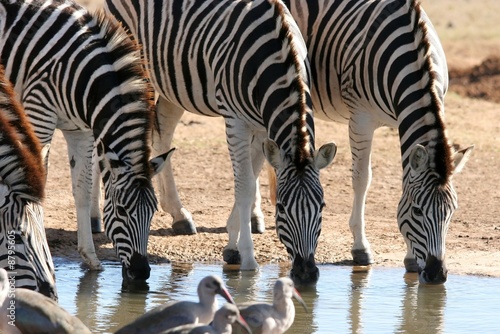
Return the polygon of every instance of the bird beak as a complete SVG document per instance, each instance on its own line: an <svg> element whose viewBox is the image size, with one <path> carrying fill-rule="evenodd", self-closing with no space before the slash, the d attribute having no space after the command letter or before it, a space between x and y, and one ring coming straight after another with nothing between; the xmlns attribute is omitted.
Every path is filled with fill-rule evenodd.
<svg viewBox="0 0 500 334"><path fill-rule="evenodd" d="M292 296L302 305L306 312L308 312L308 309L304 301L298 291L294 288L293 290L293 294Z"/></svg>
<svg viewBox="0 0 500 334"><path fill-rule="evenodd" d="M251 329L247 323L241 315L239 315L236 321L241 327L247 331L247 333L252 334L252 330Z"/></svg>
<svg viewBox="0 0 500 334"><path fill-rule="evenodd" d="M230 303L236 305L236 304L233 299L229 292L223 287L222 286L218 292L220 295Z"/></svg>

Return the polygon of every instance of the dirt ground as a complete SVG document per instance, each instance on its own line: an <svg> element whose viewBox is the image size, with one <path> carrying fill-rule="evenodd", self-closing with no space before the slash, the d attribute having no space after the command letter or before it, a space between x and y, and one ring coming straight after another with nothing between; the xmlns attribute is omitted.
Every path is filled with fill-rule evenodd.
<svg viewBox="0 0 500 334"><path fill-rule="evenodd" d="M475 143L475 150L464 170L454 178L454 184L459 196L459 207L450 226L447 241L447 265L451 274L474 274L500 277L500 199L498 166L500 159L500 58L495 57L500 51L500 33L494 25L500 18L500 4L495 0L468 1L464 0L424 0L423 4L440 35L447 55L450 69L451 87L446 99L446 124L451 142L462 147ZM222 250L228 240L225 225L233 203L233 178L226 146L222 119L201 117L186 113L177 129L173 145L178 148L172 158L178 189L185 207L192 212L199 233L192 236L174 236L171 227L171 217L160 209L155 215L152 225L148 251L152 262L181 261L222 261ZM401 266L406 250L396 222L396 210L401 191L401 170L397 130L382 127L376 134L373 156L373 180L367 200L366 214L368 238L371 244L376 266ZM338 144L338 152L333 164L321 173L327 206L324 211L322 231L316 257L318 263L352 264L350 253L352 238L348 225L352 199L350 176L350 156L346 125L317 121L317 146L333 140ZM76 227L76 214L71 193L71 183L65 143L60 132L57 132L52 145L45 208L47 237L54 256L68 257L78 261ZM269 201L267 177L265 171L261 175L261 188L267 229L263 235L253 235L257 259L259 263L288 261L286 251L277 238L274 227L274 210ZM94 236L99 258L116 260L112 245L102 233Z"/></svg>

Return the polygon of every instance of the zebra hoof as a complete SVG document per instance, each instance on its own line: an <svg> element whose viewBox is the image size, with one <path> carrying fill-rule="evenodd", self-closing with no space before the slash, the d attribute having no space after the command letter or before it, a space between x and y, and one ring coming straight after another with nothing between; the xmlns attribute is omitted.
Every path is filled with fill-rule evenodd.
<svg viewBox="0 0 500 334"><path fill-rule="evenodd" d="M353 262L358 265L369 265L373 263L373 259L371 253L359 249L357 250L351 250L351 253L353 258Z"/></svg>
<svg viewBox="0 0 500 334"><path fill-rule="evenodd" d="M228 264L240 264L241 262L241 258L238 250L230 249L224 249L223 254L223 260Z"/></svg>
<svg viewBox="0 0 500 334"><path fill-rule="evenodd" d="M175 235L193 235L197 233L196 227L192 221L186 220L181 220L174 223L173 222L172 228L174 232Z"/></svg>
<svg viewBox="0 0 500 334"><path fill-rule="evenodd" d="M254 234L263 234L265 231L265 225L264 220L260 217L252 217L251 220L251 232Z"/></svg>
<svg viewBox="0 0 500 334"><path fill-rule="evenodd" d="M101 219L99 218L91 218L91 230L93 234L101 233L103 232L101 223Z"/></svg>
<svg viewBox="0 0 500 334"><path fill-rule="evenodd" d="M407 272L418 272L419 268L419 267L416 260L413 258L405 258L404 260L404 264Z"/></svg>

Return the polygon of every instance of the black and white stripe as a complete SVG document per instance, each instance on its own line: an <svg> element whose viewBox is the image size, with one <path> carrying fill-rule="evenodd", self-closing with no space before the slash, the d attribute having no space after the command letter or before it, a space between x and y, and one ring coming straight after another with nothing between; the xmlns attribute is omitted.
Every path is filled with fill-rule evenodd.
<svg viewBox="0 0 500 334"><path fill-rule="evenodd" d="M78 223L78 250L91 269L98 269L102 266L96 256L90 229L90 196L92 185L92 153L95 146L100 148L98 158L101 162L105 190L104 223L107 235L113 242L121 261L127 278L147 279L150 269L147 258L147 246L150 222L157 205L151 182L153 172L149 160L150 150L148 144L152 114L153 98L152 89L145 79L140 52L119 24L103 13L91 14L83 8L69 1L11 1L1 0L0 5L1 30L0 43L1 60L6 70L6 75L12 82L40 141L44 144L50 142L56 127L62 130L68 145ZM154 165L160 167L164 156Z"/></svg>
<svg viewBox="0 0 500 334"><path fill-rule="evenodd" d="M0 268L5 268L17 287L32 289L57 300L54 267L51 255L45 234L42 202L44 194L44 183L45 172L42 162L42 154L41 147L20 105L16 100L10 82L5 79L3 68L0 68Z"/></svg>
<svg viewBox="0 0 500 334"><path fill-rule="evenodd" d="M154 138L154 147L161 150L169 148L175 127L184 110L208 116L223 116L225 120L227 140L235 177L235 206L228 222L229 242L224 253L227 262L236 262L241 254L241 269L256 270L250 226L252 206L256 190L256 180L263 163L262 146L264 142L267 158L273 161L279 176L278 192L282 210L277 212L278 232L296 266L294 270L295 278L305 282L317 280L318 272L313 260L321 225L321 212L323 196L318 169L327 165L333 158L335 151L334 145L330 144L319 150L319 155L314 150L314 126L311 109L306 48L297 26L281 2L274 0L237 1L229 0L179 0L115 1L108 0L106 4L108 10L124 23L142 45L154 86L159 96L157 107L160 135ZM178 223L184 223L195 233L191 215L182 206L178 197L170 165L159 179L163 208L173 215L175 228Z"/></svg>
<svg viewBox="0 0 500 334"><path fill-rule="evenodd" d="M445 133L444 119L444 97L448 84L446 59L438 37L429 19L417 1L411 0L314 0L310 1L284 0L306 40L310 59L313 84L312 97L315 110L315 117L348 123L353 164L353 186L355 194L350 224L354 237L352 252L355 262L366 264L372 262L370 247L365 235L364 207L366 195L371 179L370 157L373 135L376 128L386 125L399 129L403 174L403 192L398 210L398 224L408 246L405 262L407 269L422 271L423 281L443 281L447 278L444 263L446 233L451 217L457 206L457 196L451 184L451 175L461 170L473 147L454 153L451 149Z"/></svg>

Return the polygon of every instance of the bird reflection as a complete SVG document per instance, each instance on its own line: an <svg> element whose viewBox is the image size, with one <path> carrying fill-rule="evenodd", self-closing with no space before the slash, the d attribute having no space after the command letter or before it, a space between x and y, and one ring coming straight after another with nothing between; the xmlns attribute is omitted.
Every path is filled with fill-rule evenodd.
<svg viewBox="0 0 500 334"><path fill-rule="evenodd" d="M446 288L444 284L434 285L418 283L418 276L415 274L405 274L405 280L406 286L402 303L402 312L401 323L399 327L399 332L422 334L433 333L438 334L443 332L444 328L444 312L446 301Z"/></svg>

